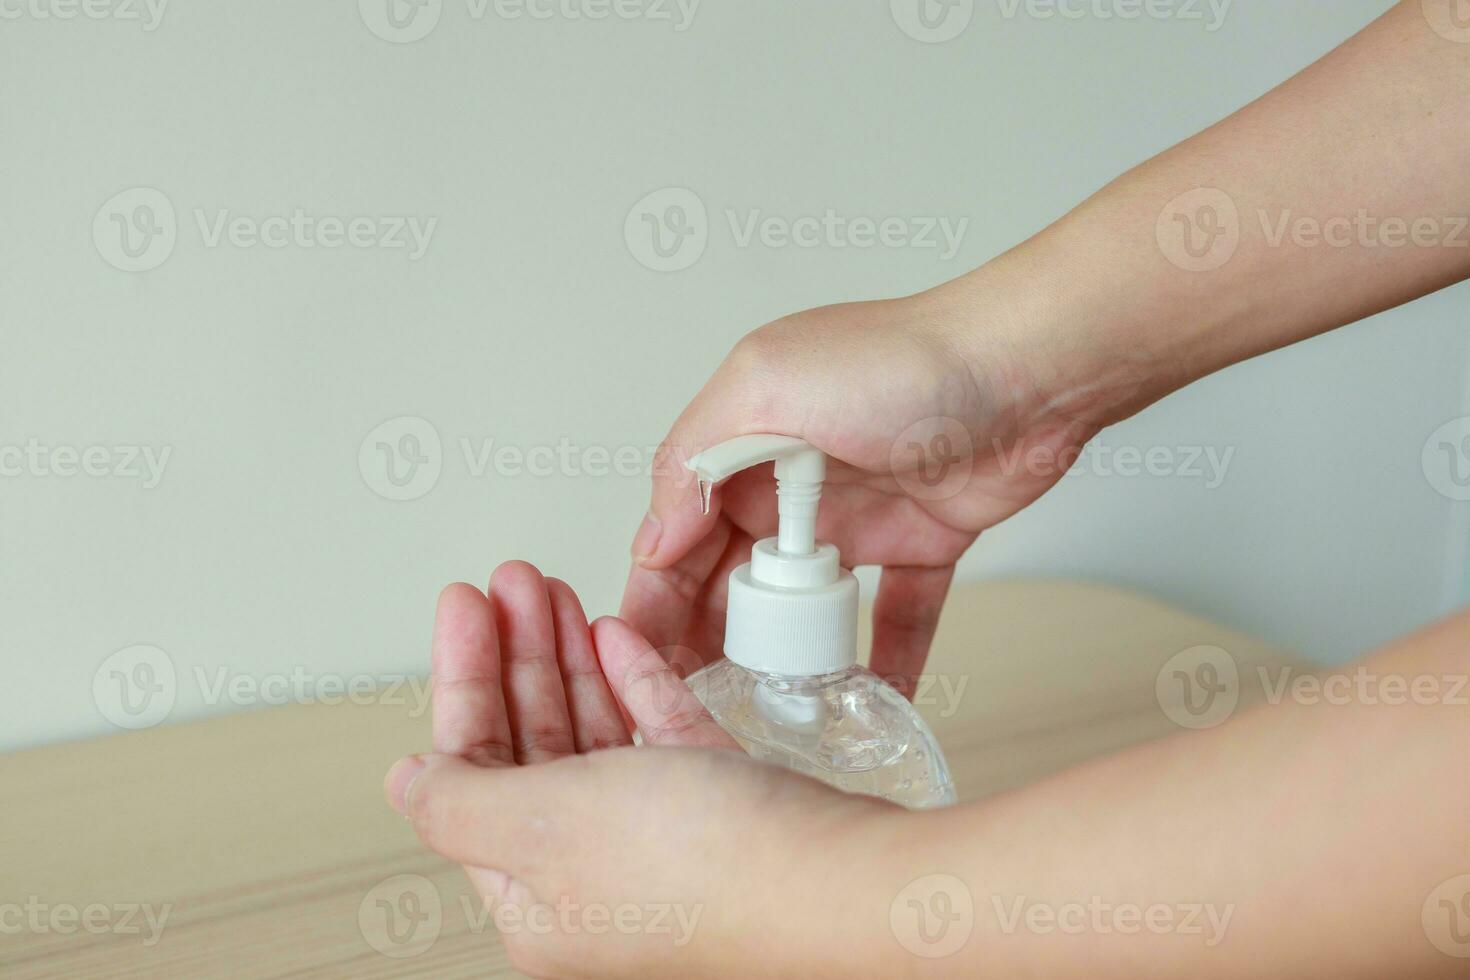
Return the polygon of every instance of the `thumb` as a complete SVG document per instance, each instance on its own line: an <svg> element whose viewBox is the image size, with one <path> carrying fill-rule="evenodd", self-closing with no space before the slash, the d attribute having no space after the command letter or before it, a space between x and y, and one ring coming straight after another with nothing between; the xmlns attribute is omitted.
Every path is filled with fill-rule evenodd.
<svg viewBox="0 0 1470 980"><path fill-rule="evenodd" d="M409 819L422 842L434 852L466 866L499 870L513 877L523 872L527 858L542 860L560 849L554 833L558 822L545 819L550 813L583 812L594 803L586 798L591 787L566 766L582 763L588 757L576 756L534 766L481 767L455 755L425 754L404 758L391 769L385 783L391 806ZM537 849L525 847L529 827L538 835Z"/></svg>

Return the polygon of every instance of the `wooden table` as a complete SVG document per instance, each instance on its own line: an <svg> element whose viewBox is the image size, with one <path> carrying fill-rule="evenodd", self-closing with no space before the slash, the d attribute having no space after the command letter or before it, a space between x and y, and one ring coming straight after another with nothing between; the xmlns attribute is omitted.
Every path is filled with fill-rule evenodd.
<svg viewBox="0 0 1470 980"><path fill-rule="evenodd" d="M385 805L379 788L384 771L399 756L428 746L428 718L403 705L280 707L0 756L0 975L7 977L277 977L516 976L457 868L421 850L406 823ZM936 679L918 698L946 749L962 798L974 799L1031 781L1101 753L1181 730L1161 705L1158 678L1172 685L1179 653L1203 645L1222 648L1238 668L1241 704L1261 697L1257 667L1298 663L1280 650L1147 598L1109 588L1063 582L1031 581L959 586L950 598L929 668Z"/></svg>

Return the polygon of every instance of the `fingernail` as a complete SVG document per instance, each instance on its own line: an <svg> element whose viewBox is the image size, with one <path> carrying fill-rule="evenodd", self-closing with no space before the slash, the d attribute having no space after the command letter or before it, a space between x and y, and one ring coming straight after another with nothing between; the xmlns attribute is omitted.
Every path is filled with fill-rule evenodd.
<svg viewBox="0 0 1470 980"><path fill-rule="evenodd" d="M658 518L650 511L644 518L634 538L631 550L634 562L641 565L656 552L662 530L662 525Z"/></svg>
<svg viewBox="0 0 1470 980"><path fill-rule="evenodd" d="M389 771L385 780L386 795L391 806L399 813L406 816L408 812L407 805L412 783L426 767L426 763L421 756L413 755L400 760Z"/></svg>

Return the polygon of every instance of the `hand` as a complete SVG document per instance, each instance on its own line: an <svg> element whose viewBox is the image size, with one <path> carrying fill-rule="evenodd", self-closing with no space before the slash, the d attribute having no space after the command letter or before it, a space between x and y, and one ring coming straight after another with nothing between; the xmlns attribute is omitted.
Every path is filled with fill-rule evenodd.
<svg viewBox="0 0 1470 980"><path fill-rule="evenodd" d="M590 627L572 589L517 561L496 569L487 595L469 584L449 586L439 600L433 647L434 754L403 759L387 776L387 794L431 849L463 864L499 929L516 968L540 976L748 976L765 969L757 958L780 951L782 969L795 969L820 946L811 924L842 922L860 878L874 867L872 834L901 811L877 800L845 795L812 780L747 758L649 644L618 619L602 619ZM647 747L633 749L620 705L638 726ZM880 938L886 900L865 911Z"/></svg>
<svg viewBox="0 0 1470 980"><path fill-rule="evenodd" d="M1040 350L1023 339L1021 324L980 324L968 305L978 286L958 281L947 288L904 300L831 306L788 317L757 330L739 344L673 426L656 461L651 510L633 542L634 561L620 615L670 658L672 646L693 649L692 661L709 662L722 650L727 576L749 557L752 541L776 531L776 499L770 466L743 472L718 487L709 515L702 515L698 489L682 463L695 453L737 435L760 431L799 436L828 454L831 461L819 514L818 535L839 547L845 565L883 565L874 611L872 668L908 694L922 669L957 560L983 530L1022 509L1057 481L1106 416L1098 393L1060 378Z"/></svg>

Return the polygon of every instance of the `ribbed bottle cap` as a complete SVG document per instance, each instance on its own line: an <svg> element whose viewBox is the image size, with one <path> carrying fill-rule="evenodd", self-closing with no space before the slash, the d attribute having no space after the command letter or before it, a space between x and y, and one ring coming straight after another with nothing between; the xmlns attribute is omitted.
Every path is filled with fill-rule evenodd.
<svg viewBox="0 0 1470 980"><path fill-rule="evenodd" d="M811 676L841 670L857 662L856 633L859 589L855 576L839 567L836 548L821 544L813 556L790 556L778 551L776 537L758 541L752 552L752 562L740 566L730 574L724 652L731 661L750 670L792 676ZM772 577L787 583L806 581L813 584L773 584ZM769 573L779 568L778 577Z"/></svg>

